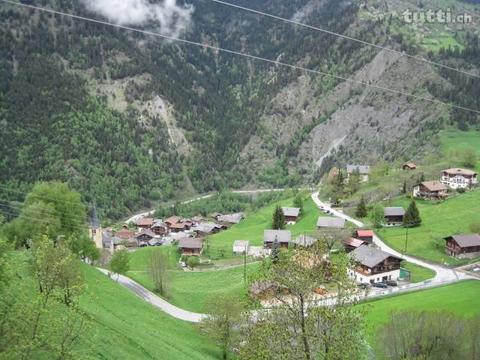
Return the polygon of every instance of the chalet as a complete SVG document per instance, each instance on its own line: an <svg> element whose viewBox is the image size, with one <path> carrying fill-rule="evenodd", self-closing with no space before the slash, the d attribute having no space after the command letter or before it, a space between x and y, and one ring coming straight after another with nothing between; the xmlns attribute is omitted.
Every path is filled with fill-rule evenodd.
<svg viewBox="0 0 480 360"><path fill-rule="evenodd" d="M350 238L343 240L342 243L347 253L351 252L363 245L368 245L366 244L368 243L363 240L358 239L354 238Z"/></svg>
<svg viewBox="0 0 480 360"><path fill-rule="evenodd" d="M156 219L151 227L151 229L155 234L156 235L162 236L167 234L168 232L168 225L160 220L158 219Z"/></svg>
<svg viewBox="0 0 480 360"><path fill-rule="evenodd" d="M291 232L287 230L265 230L264 233L264 238L263 242L264 244L264 248L271 249L275 241L278 241L279 245L284 248L288 248L291 241Z"/></svg>
<svg viewBox="0 0 480 360"><path fill-rule="evenodd" d="M384 210L385 225L388 226L395 226L402 225L404 220L405 210L401 207L385 207Z"/></svg>
<svg viewBox="0 0 480 360"><path fill-rule="evenodd" d="M118 246L119 245L123 245L127 247L134 247L138 246L138 243L136 239L135 234L131 231L127 229L123 228L123 229L113 234L112 240L114 247Z"/></svg>
<svg viewBox="0 0 480 360"><path fill-rule="evenodd" d="M178 248L180 249L182 256L195 256L193 255L199 256L201 253L203 249L203 239L199 238L181 238L178 244Z"/></svg>
<svg viewBox="0 0 480 360"><path fill-rule="evenodd" d="M390 280L397 280L400 276L400 266L402 259L376 248L364 245L361 245L349 254L355 263L354 268L349 269L349 276L360 283L372 283L382 282Z"/></svg>
<svg viewBox="0 0 480 360"><path fill-rule="evenodd" d="M407 162L402 165L402 169L404 170L408 170L412 171L417 169L417 165L415 163L411 162Z"/></svg>
<svg viewBox="0 0 480 360"><path fill-rule="evenodd" d="M237 224L245 217L244 213L233 213L235 214L220 215L216 217L217 221L221 223L232 224Z"/></svg>
<svg viewBox="0 0 480 360"><path fill-rule="evenodd" d="M446 185L439 181L433 180L435 181L425 181L414 187L413 192L413 196L417 198L428 199L443 199L447 197L448 193L448 189Z"/></svg>
<svg viewBox="0 0 480 360"><path fill-rule="evenodd" d="M202 222L192 227L191 230L195 232L198 236L204 236L217 233L222 230L226 228L224 225L218 224L211 222Z"/></svg>
<svg viewBox="0 0 480 360"><path fill-rule="evenodd" d="M346 169L347 173L347 177L346 181L348 182L351 176L355 174L359 175L360 182L367 182L369 179L370 167L366 165L347 165Z"/></svg>
<svg viewBox="0 0 480 360"><path fill-rule="evenodd" d="M317 241L317 239L316 238L303 234L305 235L301 235L294 239L293 242L294 246L299 247L310 247L314 245Z"/></svg>
<svg viewBox="0 0 480 360"><path fill-rule="evenodd" d="M445 251L448 255L460 258L472 258L480 256L480 235L476 234L468 234L464 235L453 235L445 238L446 243L445 247Z"/></svg>
<svg viewBox="0 0 480 360"><path fill-rule="evenodd" d="M147 243L155 237L155 233L152 230L148 229L143 229L136 235L136 239L138 243L140 246L149 244Z"/></svg>
<svg viewBox="0 0 480 360"><path fill-rule="evenodd" d="M178 222L168 226L171 232L181 232L189 229L186 223Z"/></svg>
<svg viewBox="0 0 480 360"><path fill-rule="evenodd" d="M154 220L153 218L145 217L146 218L141 218L136 221L136 226L141 229L150 229L154 222Z"/></svg>
<svg viewBox="0 0 480 360"><path fill-rule="evenodd" d="M283 216L284 216L286 224L287 223L294 223L299 220L298 219L300 215L300 208L286 207L282 207Z"/></svg>
<svg viewBox="0 0 480 360"><path fill-rule="evenodd" d="M345 219L337 217L330 217L326 216L328 217L319 217L317 221L317 228L321 229L322 228L330 228L343 229L345 226Z"/></svg>
<svg viewBox="0 0 480 360"><path fill-rule="evenodd" d="M458 168L453 168L451 169L447 169L442 171L442 175L441 182L451 188L456 189L463 188L463 189L471 187L478 184L477 172L471 170Z"/></svg>
<svg viewBox="0 0 480 360"><path fill-rule="evenodd" d="M371 244L372 242L373 244L374 232L371 230L359 229L355 231L355 238L359 239Z"/></svg>
<svg viewBox="0 0 480 360"><path fill-rule="evenodd" d="M248 253L248 252L250 245L249 241L247 240L235 240L233 246L233 253L236 254L241 254Z"/></svg>
<svg viewBox="0 0 480 360"><path fill-rule="evenodd" d="M165 220L165 224L169 227L170 227L175 224L179 223L181 220L181 218L177 216L171 216Z"/></svg>

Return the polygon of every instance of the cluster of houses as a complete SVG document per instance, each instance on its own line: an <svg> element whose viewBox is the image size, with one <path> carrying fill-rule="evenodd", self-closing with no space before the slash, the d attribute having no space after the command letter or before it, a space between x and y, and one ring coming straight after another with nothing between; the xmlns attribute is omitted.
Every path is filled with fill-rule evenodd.
<svg viewBox="0 0 480 360"><path fill-rule="evenodd" d="M468 169L456 168L452 168L441 171L441 178L438 180L425 181L415 186L413 190L413 197L431 200L445 199L448 195L448 190L450 189L454 190L463 189L467 189L476 186L478 183L478 174L474 171Z"/></svg>
<svg viewBox="0 0 480 360"><path fill-rule="evenodd" d="M206 236L217 233L230 227L231 225L239 223L244 217L243 213L228 214L226 215L217 213L211 215L210 220L197 216L190 219L177 216L172 216L164 220L147 217L138 218L135 224L135 229L132 231L126 223L120 230L116 231L112 229L101 229L97 220L91 221L90 228L90 236L98 248L108 249L112 252L120 248L132 248L150 246L159 246L163 244L168 244L174 241L178 241L178 245L183 255L200 255L203 248L203 242Z"/></svg>

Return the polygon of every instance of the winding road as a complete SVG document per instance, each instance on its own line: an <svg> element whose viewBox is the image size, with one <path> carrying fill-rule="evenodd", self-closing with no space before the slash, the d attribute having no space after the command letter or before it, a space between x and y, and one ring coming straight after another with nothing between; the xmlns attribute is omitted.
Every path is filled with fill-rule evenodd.
<svg viewBox="0 0 480 360"><path fill-rule="evenodd" d="M380 297L393 294L413 291L441 285L448 284L468 279L478 279L459 271L436 264L430 263L414 257L402 254L385 244L379 237L375 235L373 242L381 249L414 264L433 270L436 274L432 279L419 283L414 283L386 289L378 289L374 288L363 297L366 299ZM113 274L109 271L101 268L96 268L100 271L131 291L145 301L156 307L167 314L173 317L187 322L198 323L209 315L203 314L192 312L176 307L158 296L128 277L121 275ZM344 219L359 227L364 227L365 224L333 208L319 199L319 192L314 192L311 196L317 207L322 211L328 211L333 215ZM263 190L257 190L235 191L237 193L252 193L278 191L282 191L282 189L267 189ZM150 215L151 211L146 213L138 214L128 220L133 222L139 217ZM334 298L330 298L322 300L322 304L327 305L334 302ZM211 194L198 197L187 202L189 202L214 196Z"/></svg>

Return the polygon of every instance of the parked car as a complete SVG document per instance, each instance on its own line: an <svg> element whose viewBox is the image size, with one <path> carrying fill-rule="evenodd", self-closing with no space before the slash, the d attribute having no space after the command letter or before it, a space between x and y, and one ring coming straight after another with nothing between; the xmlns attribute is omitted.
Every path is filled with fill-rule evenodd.
<svg viewBox="0 0 480 360"><path fill-rule="evenodd" d="M388 285L387 284L382 282L377 282L379 283L374 283L373 286L379 288L388 288Z"/></svg>
<svg viewBox="0 0 480 360"><path fill-rule="evenodd" d="M356 285L358 286L357 287L361 288L362 289L367 289L371 287L371 284L367 283L360 283Z"/></svg>
<svg viewBox="0 0 480 360"><path fill-rule="evenodd" d="M393 280L389 280L385 283L389 286L394 287L398 286L398 285L397 281Z"/></svg>

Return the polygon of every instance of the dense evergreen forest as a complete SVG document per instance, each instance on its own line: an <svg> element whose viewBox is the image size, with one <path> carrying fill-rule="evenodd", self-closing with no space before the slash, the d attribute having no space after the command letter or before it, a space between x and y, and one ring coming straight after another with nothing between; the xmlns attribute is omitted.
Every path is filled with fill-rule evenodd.
<svg viewBox="0 0 480 360"><path fill-rule="evenodd" d="M82 194L86 203L96 206L102 217L118 218L133 210L152 207L156 201L175 199L182 193L239 188L248 184L260 186L295 186L307 180L292 170L300 147L314 127L328 118L329 113L324 113L312 123L297 128L288 144L274 144L275 165L260 172L250 169L250 159L239 155L253 135L265 131L259 117L267 111L285 111L268 108L273 98L301 74L295 70L275 67L265 63L187 45L181 45L97 24L2 4L0 8L0 190L1 201L21 201L35 181L64 180ZM190 27L182 36L191 40L332 73L347 77L372 60L377 51L363 45L240 11L203 0L193 2L195 9ZM357 2L329 0L310 8L308 0L276 1L262 1L262 10L289 18L302 8L301 21L342 33L354 23L360 10ZM172 106L175 121L189 145L188 151L179 151L164 119L139 107L157 96ZM355 30L355 36L370 41L383 43L388 37L384 21L368 20ZM473 80L467 87L447 93L432 83L432 90L448 100L478 104L478 87ZM116 109L97 89L117 81L126 81L124 93L127 104L124 110ZM98 17L85 9L79 1L40 0L27 2L85 16ZM337 85L339 81L312 76L316 97L322 98ZM478 57L478 38L475 53L465 51L454 55L474 62ZM255 0L244 0L240 4L253 8L260 8ZM392 36L402 49L409 45ZM6 207L5 216L11 217L15 211Z"/></svg>

